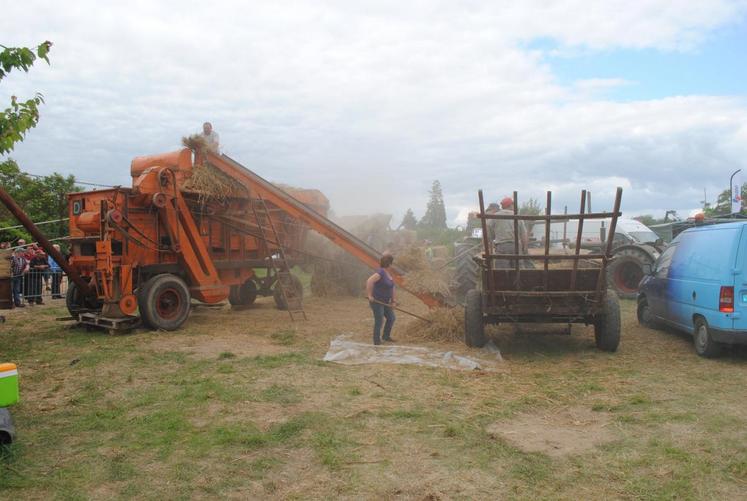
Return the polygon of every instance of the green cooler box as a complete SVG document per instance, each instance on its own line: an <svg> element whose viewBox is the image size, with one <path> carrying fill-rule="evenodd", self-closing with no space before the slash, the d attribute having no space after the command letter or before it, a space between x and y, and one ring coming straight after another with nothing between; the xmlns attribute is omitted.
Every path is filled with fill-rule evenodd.
<svg viewBox="0 0 747 501"><path fill-rule="evenodd" d="M18 402L19 398L18 373L16 365L11 363L0 363L0 408L12 405Z"/></svg>

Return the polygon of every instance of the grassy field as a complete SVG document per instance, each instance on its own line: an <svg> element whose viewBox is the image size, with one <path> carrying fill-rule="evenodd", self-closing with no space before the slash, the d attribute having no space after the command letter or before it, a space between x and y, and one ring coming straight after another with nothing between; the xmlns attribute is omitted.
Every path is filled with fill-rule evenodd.
<svg viewBox="0 0 747 501"><path fill-rule="evenodd" d="M497 372L461 372L405 366L343 366L320 362L331 338L346 331L367 340L371 314L364 300L311 298L306 304L310 321L294 324L265 297L248 310L198 308L184 329L173 333L140 332L116 336L71 327L53 319L66 314L59 306L12 311L0 331L0 359L19 363L23 401L13 409L20 439L0 456L0 498L31 499L190 498L231 497L416 499L509 498L737 499L747 496L747 387L745 351L733 351L717 361L697 358L687 337L638 327L631 302L624 303L622 344L617 354L598 353L589 328L574 327L574 335L502 332L496 338L505 360ZM438 349L479 354L460 345L438 344Z"/></svg>

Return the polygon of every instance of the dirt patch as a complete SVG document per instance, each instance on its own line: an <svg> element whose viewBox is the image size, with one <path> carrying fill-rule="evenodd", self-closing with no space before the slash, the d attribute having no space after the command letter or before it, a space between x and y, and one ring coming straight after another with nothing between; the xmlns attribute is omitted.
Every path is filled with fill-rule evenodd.
<svg viewBox="0 0 747 501"><path fill-rule="evenodd" d="M199 358L207 359L216 358L224 354L230 354L243 357L247 356L270 355L288 352L288 347L274 344L268 340L258 336L246 337L242 342L238 342L234 339L220 337L213 335L195 335L187 337L176 335L165 334L157 336L149 346L156 351L173 352L183 352Z"/></svg>
<svg viewBox="0 0 747 501"><path fill-rule="evenodd" d="M540 452L552 457L558 457L583 453L614 439L614 435L610 427L610 419L608 413L596 412L584 407L576 406L539 414L525 414L507 421L496 422L487 428L489 434L500 437L525 452Z"/></svg>

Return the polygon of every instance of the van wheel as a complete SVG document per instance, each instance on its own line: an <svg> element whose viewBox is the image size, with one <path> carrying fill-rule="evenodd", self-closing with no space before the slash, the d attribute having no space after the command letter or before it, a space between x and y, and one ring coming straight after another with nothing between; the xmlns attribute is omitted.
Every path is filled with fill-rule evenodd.
<svg viewBox="0 0 747 501"><path fill-rule="evenodd" d="M619 346L621 326L620 313L620 305L618 297L613 290L608 290L606 295L605 308L602 314L597 317L594 322L594 326L595 342L598 349L609 352L615 352Z"/></svg>
<svg viewBox="0 0 747 501"><path fill-rule="evenodd" d="M156 330L160 329L170 331L178 329L188 318L190 311L190 301L191 297L187 285L180 277L170 274L160 274L153 277L143 284L138 291L138 304L142 321L150 328Z"/></svg>
<svg viewBox="0 0 747 501"><path fill-rule="evenodd" d="M642 297L638 302L637 311L637 317L640 325L648 327L655 327L655 322L651 310L646 298Z"/></svg>
<svg viewBox="0 0 747 501"><path fill-rule="evenodd" d="M701 317L695 318L694 327L694 344L696 353L701 356L707 358L712 358L717 356L720 354L722 346L713 340L706 320Z"/></svg>
<svg viewBox="0 0 747 501"><path fill-rule="evenodd" d="M479 290L473 289L467 292L465 300L465 341L467 346L480 348L485 346L487 341L485 336L484 327L482 305L482 296Z"/></svg>

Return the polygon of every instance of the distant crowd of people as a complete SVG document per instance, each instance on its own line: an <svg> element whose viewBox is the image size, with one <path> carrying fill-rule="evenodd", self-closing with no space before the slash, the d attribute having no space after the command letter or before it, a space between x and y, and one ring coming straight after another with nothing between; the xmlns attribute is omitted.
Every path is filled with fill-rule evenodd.
<svg viewBox="0 0 747 501"><path fill-rule="evenodd" d="M39 305L44 304L43 299L44 291L50 291L52 299L61 299L61 285L63 274L61 267L57 262L35 243L28 244L21 238L14 247L10 242L0 242L0 249L14 249L9 257L12 286L13 301L16 307L25 307L24 302L30 305ZM54 249L60 250L60 246L55 244Z"/></svg>

